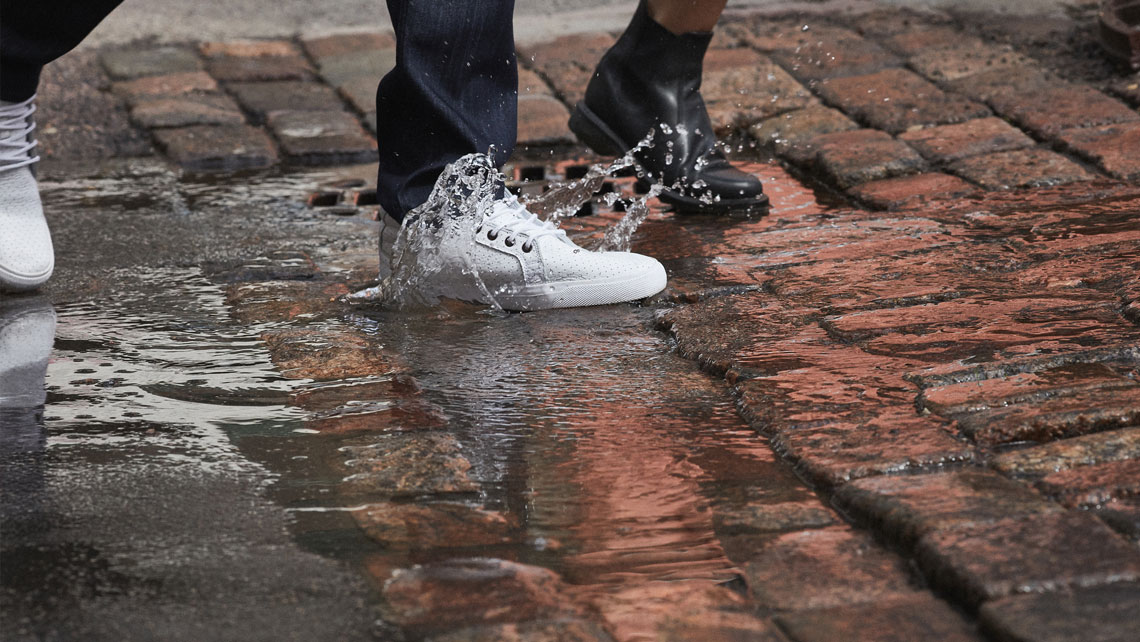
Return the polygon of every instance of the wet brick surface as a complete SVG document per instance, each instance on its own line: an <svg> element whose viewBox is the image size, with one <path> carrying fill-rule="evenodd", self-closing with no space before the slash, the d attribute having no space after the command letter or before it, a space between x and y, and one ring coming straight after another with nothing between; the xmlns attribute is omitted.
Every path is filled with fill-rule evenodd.
<svg viewBox="0 0 1140 642"><path fill-rule="evenodd" d="M948 168L952 172L987 189L996 190L1030 187L1043 187L1093 179L1093 175L1078 164L1064 156L1046 149L1035 148L966 158L950 164Z"/></svg>
<svg viewBox="0 0 1140 642"><path fill-rule="evenodd" d="M850 192L856 199L878 209L895 209L920 206L923 202L955 199L975 195L979 189L957 177L941 173L933 172L869 182L855 187Z"/></svg>
<svg viewBox="0 0 1140 642"><path fill-rule="evenodd" d="M815 149L815 162L842 187L848 187L869 181L918 171L923 165L921 157L904 143L879 130L861 129L821 135L813 139L812 144Z"/></svg>
<svg viewBox="0 0 1140 642"><path fill-rule="evenodd" d="M898 137L913 147L926 158L933 162L949 162L973 156L1027 148L1035 145L1034 141L1024 133L998 118L988 117L970 120L960 124L945 125L905 132Z"/></svg>
<svg viewBox="0 0 1140 642"><path fill-rule="evenodd" d="M958 122L988 116L990 112L985 106L958 95L946 93L933 84L912 72L902 69L889 69L870 75L831 79L820 83L819 90L824 99L860 121L893 134L898 134L913 128Z"/></svg>
<svg viewBox="0 0 1140 642"><path fill-rule="evenodd" d="M228 84L226 88L234 96L244 109L253 115L255 122L265 123L269 113L275 111L340 111L341 101L334 90L327 86L316 82L294 81L276 81L274 82L236 83Z"/></svg>
<svg viewBox="0 0 1140 642"><path fill-rule="evenodd" d="M345 111L275 111L268 115L268 126L280 144L283 155L291 162L303 164L346 164L374 161L377 154L377 144L362 127L355 117Z"/></svg>
<svg viewBox="0 0 1140 642"><path fill-rule="evenodd" d="M981 608L980 615L984 629L999 640L1035 640L1043 642L1123 642L1134 639L1136 634L1137 613L1140 608L1140 584L1122 583L1102 587L1080 588L1070 591L1008 597L988 603Z"/></svg>
<svg viewBox="0 0 1140 642"><path fill-rule="evenodd" d="M172 160L185 168L193 170L231 170L269 167L277 163L277 154L272 142L263 131L244 125L228 126L197 126L156 130L155 135L160 146Z"/></svg>
<svg viewBox="0 0 1140 642"><path fill-rule="evenodd" d="M776 622L795 642L828 642L838 640L853 642L907 642L915 640L944 640L958 642L976 642L984 639L968 621L943 602L928 596L919 596L912 598L902 598L879 603L814 610L779 615Z"/></svg>
<svg viewBox="0 0 1140 642"><path fill-rule="evenodd" d="M1104 171L1110 175L1123 180L1140 180L1140 156L1135 151L1140 148L1140 122L1131 122L1121 124L1062 131L1058 137L1062 144L1080 156L1094 162Z"/></svg>
<svg viewBox="0 0 1140 642"><path fill-rule="evenodd" d="M168 98L160 98L138 101L130 112L132 121L142 127L152 129L201 125L243 125L245 118L239 107L230 97L220 94L200 93Z"/></svg>

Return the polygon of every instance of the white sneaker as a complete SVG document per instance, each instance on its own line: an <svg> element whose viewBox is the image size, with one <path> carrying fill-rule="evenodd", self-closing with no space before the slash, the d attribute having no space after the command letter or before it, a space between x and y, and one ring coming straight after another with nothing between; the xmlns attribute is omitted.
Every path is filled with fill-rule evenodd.
<svg viewBox="0 0 1140 642"><path fill-rule="evenodd" d="M36 180L31 166L40 159L33 154L36 143L32 135L35 128L32 116L35 111L34 97L19 103L0 102L0 290L25 290L37 288L51 276L54 268L54 254L49 230L43 212Z"/></svg>
<svg viewBox="0 0 1140 642"><path fill-rule="evenodd" d="M388 287L414 289L418 298L431 301L441 297L492 305L515 311L600 305L644 299L663 290L668 280L663 266L651 257L625 252L595 252L578 247L562 230L530 213L511 193L498 190L499 196L484 190L483 198L464 194L447 196L446 191L456 182L444 172L428 204L446 196L460 210L419 208L408 215L404 227L386 214L382 223L380 253L381 279L388 279ZM462 166L469 156L456 163Z"/></svg>

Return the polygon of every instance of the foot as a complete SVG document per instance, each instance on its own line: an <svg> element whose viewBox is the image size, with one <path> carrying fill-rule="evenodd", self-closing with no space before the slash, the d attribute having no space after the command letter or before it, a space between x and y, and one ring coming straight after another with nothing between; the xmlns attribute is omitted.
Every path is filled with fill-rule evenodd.
<svg viewBox="0 0 1140 642"><path fill-rule="evenodd" d="M495 173L486 156L472 155L459 160L441 176L427 205L410 212L403 226L386 214L383 221L380 252L381 276L395 285L418 288L428 299L442 297L497 306L506 310L519 311L612 304L646 298L664 290L667 279L663 266L653 258L626 252L596 252L583 249L570 240L562 229L539 219L491 177ZM459 172L470 178L473 164L475 173L482 173L482 188L466 179L456 179Z"/></svg>
<svg viewBox="0 0 1140 642"><path fill-rule="evenodd" d="M36 180L32 171L33 164L40 158L33 153L36 143L33 137L35 104L33 98L17 103L0 101L0 290L28 290L37 288L50 277L54 268L54 254L49 230L44 217Z"/></svg>
<svg viewBox="0 0 1140 642"><path fill-rule="evenodd" d="M710 32L698 32L675 35L651 19L643 1L625 33L599 63L582 100L575 109L568 125L581 141L597 153L620 156L633 150L642 183L663 183L660 199L682 213L706 213L748 216L765 214L769 204L760 180L732 166L717 147L715 136L700 90L704 54L712 37ZM648 146L638 145L648 138Z"/></svg>

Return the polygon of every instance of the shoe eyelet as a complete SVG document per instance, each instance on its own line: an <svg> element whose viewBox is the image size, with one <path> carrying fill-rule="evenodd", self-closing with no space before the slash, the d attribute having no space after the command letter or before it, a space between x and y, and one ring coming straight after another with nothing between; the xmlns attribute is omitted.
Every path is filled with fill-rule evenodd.
<svg viewBox="0 0 1140 642"><path fill-rule="evenodd" d="M509 237L504 240L505 247L513 247L515 243L510 237Z"/></svg>
<svg viewBox="0 0 1140 642"><path fill-rule="evenodd" d="M498 235L494 230L489 230L487 233L487 239L493 241L497 239Z"/></svg>
<svg viewBox="0 0 1140 642"><path fill-rule="evenodd" d="M529 242L524 242L524 243L521 248L524 253L529 253L533 251L533 245L528 241Z"/></svg>

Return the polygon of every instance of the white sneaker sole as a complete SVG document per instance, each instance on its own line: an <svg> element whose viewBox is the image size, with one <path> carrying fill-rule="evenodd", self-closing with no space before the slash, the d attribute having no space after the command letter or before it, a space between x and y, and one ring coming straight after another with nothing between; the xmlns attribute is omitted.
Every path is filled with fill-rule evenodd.
<svg viewBox="0 0 1140 642"><path fill-rule="evenodd" d="M37 274L27 274L14 272L0 265L0 291L25 291L37 289L45 283L51 276L54 270L54 265L50 266L47 270Z"/></svg>

